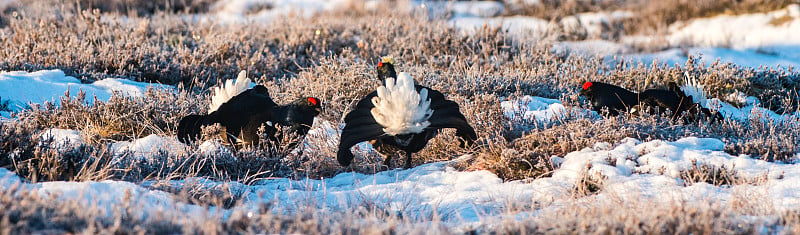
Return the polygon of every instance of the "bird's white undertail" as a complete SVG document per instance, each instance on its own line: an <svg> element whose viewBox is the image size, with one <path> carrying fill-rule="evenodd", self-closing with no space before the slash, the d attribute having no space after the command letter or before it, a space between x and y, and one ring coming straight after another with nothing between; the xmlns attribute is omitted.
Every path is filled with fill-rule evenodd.
<svg viewBox="0 0 800 235"><path fill-rule="evenodd" d="M375 107L371 109L371 113L377 122L384 127L383 131L391 135L396 135L414 133L421 133L424 129L430 125L429 119L432 115L434 111L430 109L431 100L428 98L428 89L421 89L419 93L416 91L413 78L405 72L400 72L396 81L394 78L387 78L384 86L379 87L377 91L377 96L372 98L372 102Z"/></svg>
<svg viewBox="0 0 800 235"><path fill-rule="evenodd" d="M700 107L709 108L708 102L706 94L704 90L704 85L701 84L695 77L691 77L687 71L685 74L684 84L679 88L688 96L692 96L693 102L702 105Z"/></svg>
<svg viewBox="0 0 800 235"><path fill-rule="evenodd" d="M241 71L236 79L232 79L228 80L219 87L212 88L214 93L212 97L210 107L208 112L210 113L215 111L223 104L229 100L236 95L240 94L248 89L252 86L252 82L246 75L246 71Z"/></svg>

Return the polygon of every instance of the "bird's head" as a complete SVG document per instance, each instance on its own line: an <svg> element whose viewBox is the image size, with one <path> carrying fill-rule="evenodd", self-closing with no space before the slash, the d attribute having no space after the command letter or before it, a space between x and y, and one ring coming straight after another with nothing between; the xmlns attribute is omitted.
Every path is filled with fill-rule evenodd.
<svg viewBox="0 0 800 235"><path fill-rule="evenodd" d="M299 107L300 107L303 112L313 114L311 115L315 116L319 115L322 111L321 100L317 98L313 97L305 97L297 100L293 102L293 103Z"/></svg>
<svg viewBox="0 0 800 235"><path fill-rule="evenodd" d="M582 90L580 91L580 95L587 96L592 93L594 87L594 83L590 81L586 81L582 86Z"/></svg>
<svg viewBox="0 0 800 235"><path fill-rule="evenodd" d="M376 67L377 73L379 79L382 83L384 82L386 78L397 78L397 75L394 67L395 63L395 61L392 57L388 56L384 57L382 57L381 60Z"/></svg>

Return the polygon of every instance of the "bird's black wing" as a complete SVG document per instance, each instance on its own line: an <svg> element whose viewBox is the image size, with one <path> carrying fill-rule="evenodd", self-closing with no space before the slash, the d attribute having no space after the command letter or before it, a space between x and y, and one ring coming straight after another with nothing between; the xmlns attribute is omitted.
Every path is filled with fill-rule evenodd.
<svg viewBox="0 0 800 235"><path fill-rule="evenodd" d="M371 101L373 97L377 96L377 92L373 92L368 95L359 101L355 109L345 116L345 126L342 132L339 146L337 154L337 160L342 166L346 166L350 164L354 157L350 149L353 146L361 142L375 139L385 134L383 130L384 127L377 123L371 113L371 110L374 106Z"/></svg>
<svg viewBox="0 0 800 235"><path fill-rule="evenodd" d="M228 133L238 136L239 132L247 125L252 122L257 121L259 126L264 122L271 120L273 111L277 104L272 100L267 92L265 87L258 85L232 98L228 101L219 106L217 110L209 114L208 119L210 123L219 123L227 129ZM254 117L258 117L258 120L253 120Z"/></svg>
<svg viewBox="0 0 800 235"><path fill-rule="evenodd" d="M204 125L206 116L204 115L199 115L193 114L185 116L181 119L177 128L177 132L178 140L183 143L187 144L199 138L201 134L202 130L202 125Z"/></svg>
<svg viewBox="0 0 800 235"><path fill-rule="evenodd" d="M457 130L456 135L464 139L469 145L477 139L477 135L474 129L467 121L465 116L461 113L459 105L455 102L451 100L447 100L441 92L426 87L418 86L417 89L419 90L422 88L428 89L428 95L431 100L431 107L433 113L429 120L430 124L426 129L433 129L454 128Z"/></svg>
<svg viewBox="0 0 800 235"><path fill-rule="evenodd" d="M231 98L231 99L219 106L216 112L221 112L229 114L234 114L239 116L235 118L245 118L268 110L271 112L273 108L277 106L277 105L271 98L265 87L260 84L255 87L247 90Z"/></svg>

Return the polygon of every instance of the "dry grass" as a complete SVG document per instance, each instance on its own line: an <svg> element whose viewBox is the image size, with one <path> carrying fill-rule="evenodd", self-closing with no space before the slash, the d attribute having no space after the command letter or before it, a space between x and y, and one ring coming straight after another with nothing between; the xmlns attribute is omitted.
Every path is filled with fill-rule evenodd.
<svg viewBox="0 0 800 235"><path fill-rule="evenodd" d="M717 186L728 185L728 186L745 184L758 185L764 184L767 180L767 176L766 174L759 177L749 178L743 177L737 174L736 170L732 170L725 167L716 167L703 164L698 166L698 164L694 163L690 169L684 170L680 172L680 178L684 180L684 184L688 186L701 182Z"/></svg>
<svg viewBox="0 0 800 235"><path fill-rule="evenodd" d="M207 88L219 80L232 78L241 68L258 77L257 82L267 85L276 102L285 103L301 96L321 97L325 109L320 118L337 123L359 98L377 86L372 65L380 55L392 54L397 58L399 69L410 72L423 83L441 91L460 103L467 117L477 128L481 139L477 148L465 151L457 147L451 133L445 132L414 159L416 164L447 159L469 152L480 156L467 169L488 169L508 179L548 176L550 155L561 156L599 141L612 142L628 136L645 140L660 138L672 140L688 135L721 138L727 142L726 151L735 154L742 153L769 160L790 160L800 137L790 131L797 126L791 123L728 123L721 125L681 125L657 118L632 118L593 120L574 114L555 123L545 124L506 119L497 104L506 97L530 95L562 99L566 105L583 106L583 100L577 97L577 88L585 80L604 81L640 90L659 87L671 81L682 81L684 72L688 71L705 85L713 97L727 100L728 94L739 91L761 98L765 106L780 113L797 110L798 73L792 71L747 69L728 64L701 65L692 57L684 68L650 65L606 67L596 58L587 59L551 53L546 42L526 42L495 30L485 30L472 37L460 36L440 21L394 13L380 12L357 15L335 13L310 19L293 18L271 23L227 27L223 31L216 24L179 20L169 13L132 18L128 21L101 20L101 16L115 18L102 12L73 9L69 5L56 9L57 16L27 15L28 8L21 6L18 14L4 30L14 33L0 41L6 60L0 62L1 69L61 68L72 75L91 80L112 76L171 84L181 83L192 87L175 92L152 91L139 100L114 96L110 101L84 105L88 97L77 94L62 99L62 106L43 105L21 115L20 121L37 130L55 127L80 130L94 149L102 149L103 143L140 138L152 134L173 135L177 120L186 114L205 112ZM342 171L332 160L334 151L323 149L315 157L300 156L294 165L303 169L303 175L318 177L330 176ZM377 156L367 156L366 165L379 161ZM363 172L375 172L375 167L352 169ZM56 53L52 48L70 48ZM81 43L88 38L93 43Z"/></svg>
<svg viewBox="0 0 800 235"><path fill-rule="evenodd" d="M320 234L385 233L395 232L412 233L430 232L438 234L449 233L440 226L416 226L401 218L391 215L385 215L382 209L369 205L354 209L339 219L324 217L316 211L309 210L299 211L295 217L270 213L268 204L260 205L260 213L249 213L235 210L228 218L223 220L219 215L205 214L189 214L178 207L165 209L161 212L144 211L140 201L128 195L115 204L103 206L78 200L57 200L57 195L43 196L34 191L12 187L0 192L0 208L4 209L0 216L0 234L35 234L40 233L49 234L82 233L112 234L151 233L155 234L170 233L210 234L229 233L241 233L245 234L262 233ZM177 193L176 198L193 198L199 196L190 192ZM397 227L404 225L402 229Z"/></svg>
<svg viewBox="0 0 800 235"><path fill-rule="evenodd" d="M559 209L538 214L534 217L520 221L505 221L499 230L493 229L486 229L503 233L592 234L600 233L605 234L749 234L767 231L773 233L778 231L778 226L787 226L791 230L797 227L797 223L779 223L769 219L749 221L739 217L739 214L715 201L689 202L677 200L667 205L658 202L638 201L633 202L611 200L610 202L589 206L579 203L566 205Z"/></svg>
<svg viewBox="0 0 800 235"><path fill-rule="evenodd" d="M456 165L459 170L488 170L507 180L549 177L554 169L550 159L602 142L614 143L623 138L675 140L687 136L720 138L726 144L725 151L771 161L792 161L800 145L799 124L762 121L684 124L659 116L594 118L575 112L549 124L508 119L499 106L504 99L529 95L560 99L569 108L586 108L585 100L576 96L581 83L588 80L609 82L638 90L661 87L671 81L681 81L687 71L705 85L712 97L730 101L728 95L737 91L760 98L764 106L779 113L799 111L800 75L794 70L749 69L727 64L702 65L693 57L683 67L620 64L609 68L598 58L583 58L550 52L549 41L531 41L510 36L497 29L486 28L473 36L464 36L449 27L443 20L382 10L325 13L308 19L290 17L264 24L224 25L183 19L174 12L205 12L212 1L112 1L80 1L61 5L38 1L0 9L0 70L33 70L56 67L87 82L112 77L179 85L176 91L151 91L141 98L114 96L104 103L76 93L62 98L60 107L48 104L31 107L11 122L0 122L0 165L31 181L79 181L113 179L130 181L184 179L196 177L252 183L265 177L316 178L329 177L344 171L375 173L383 160L376 153L358 154L354 166L344 169L335 162L335 147L322 144L295 153L285 149L255 148L206 156L193 145L187 153L164 153L149 160L126 158L117 162L108 144L118 141L129 141L151 135L173 136L180 116L206 112L208 87L245 70L268 88L277 103L286 103L303 95L321 98L325 110L319 117L337 126L355 102L378 86L373 67L381 55L395 55L400 71L409 71L420 83L441 91L458 104L479 135L477 147L461 150L452 131L444 131L414 158L413 165L450 159L469 153L476 158ZM0 194L0 227L4 233L52 232L136 233L140 232L233 233L453 233L432 222L433 231L387 212L378 205L367 205L353 210L352 221L321 217L319 211L304 211L288 217L264 212L253 217L234 213L227 221L211 218L193 221L174 214L143 221L117 214L106 220L97 210L69 201L50 202L28 192L9 190ZM503 226L486 230L510 233L580 233L598 231L613 233L746 233L760 230L751 223L741 229L734 213L719 205L701 209L681 203L644 212L644 205L611 203L599 207L569 206L539 215L532 221L506 221ZM678 1L650 2L637 13L646 15L614 27L633 32L659 31L669 23L694 17L729 14L780 8L791 1L701 1L697 4ZM633 9L644 1L544 1L540 7L520 9L520 13L557 18L583 11ZM241 202L241 195L230 189L209 190L198 186L176 188L166 183L151 187L172 193L181 203L229 208ZM37 137L48 128L67 128L81 131L87 144L63 153ZM706 182L717 185L741 184L732 171L700 168L685 172L686 182ZM602 190L602 179L588 178L576 183L574 197L591 198ZM797 228L797 216L789 213L779 224ZM135 205L119 205L119 211L135 210Z"/></svg>

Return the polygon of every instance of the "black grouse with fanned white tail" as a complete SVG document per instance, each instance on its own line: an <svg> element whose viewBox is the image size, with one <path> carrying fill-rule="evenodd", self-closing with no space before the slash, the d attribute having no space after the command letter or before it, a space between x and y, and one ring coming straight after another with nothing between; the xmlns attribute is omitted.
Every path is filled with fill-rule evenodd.
<svg viewBox="0 0 800 235"><path fill-rule="evenodd" d="M188 115L181 120L178 126L178 139L184 143L189 143L200 138L202 127L219 123L224 128L228 142L234 145L257 145L259 141L258 131L263 126L264 132L273 143L280 143L280 133L275 125L288 127L293 134L301 138L309 131L314 119L321 111L320 99L312 97L307 97L296 100L287 105L277 105L270 96L266 87L259 85L249 88L253 82L247 77L243 70L235 81L230 81L215 89L208 115ZM288 144L290 148L296 145L296 141Z"/></svg>
<svg viewBox="0 0 800 235"><path fill-rule="evenodd" d="M683 117L685 121L694 121L706 118L713 122L720 121L724 118L719 112L712 112L707 106L707 102L704 94L702 90L702 86L698 87L696 81L690 80L687 76L686 84L680 88L676 83L672 82L668 83L668 89L648 89L640 93L636 93L621 87L601 82L587 82L583 84L583 90L579 93L590 100L594 110L598 112L607 111L609 115L617 115L621 113L628 112L636 114L644 112L652 114L663 114L668 111L672 113L672 119ZM687 91L693 95L686 95Z"/></svg>
<svg viewBox="0 0 800 235"><path fill-rule="evenodd" d="M345 116L345 127L342 132L339 148L337 154L337 160L343 167L351 164L354 156L350 148L358 143L367 141L387 147L397 148L405 153L405 168L410 168L412 154L421 150L426 146L429 140L436 136L439 130L446 128L455 128L457 136L461 138L463 148L477 140L477 135L464 116L460 111L459 105L453 101L447 100L441 92L419 85L406 73L400 73L395 79L394 63L389 59L384 59L377 67L379 79L382 79L383 85L359 101L355 109ZM387 155L384 165L390 166L391 155Z"/></svg>

